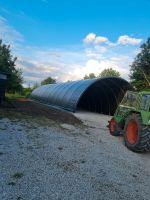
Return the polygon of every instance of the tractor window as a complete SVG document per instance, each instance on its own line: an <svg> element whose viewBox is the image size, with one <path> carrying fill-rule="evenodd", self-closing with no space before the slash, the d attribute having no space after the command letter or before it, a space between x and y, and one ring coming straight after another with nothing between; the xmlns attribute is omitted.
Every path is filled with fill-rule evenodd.
<svg viewBox="0 0 150 200"><path fill-rule="evenodd" d="M130 92L132 93L128 92L127 92L124 97L121 103L122 104L126 106L135 107L135 106L137 102L137 94L135 93Z"/></svg>
<svg viewBox="0 0 150 200"><path fill-rule="evenodd" d="M147 107L150 105L149 101L150 103L150 95L148 94L149 95L144 95L142 98L141 105L141 109L145 110L149 110L150 112L150 108Z"/></svg>

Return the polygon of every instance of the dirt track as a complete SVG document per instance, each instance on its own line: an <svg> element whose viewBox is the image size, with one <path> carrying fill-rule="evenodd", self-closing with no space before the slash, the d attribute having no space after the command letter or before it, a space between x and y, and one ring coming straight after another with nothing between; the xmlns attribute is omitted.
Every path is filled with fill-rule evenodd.
<svg viewBox="0 0 150 200"><path fill-rule="evenodd" d="M17 100L10 103L12 104L8 103L6 104L5 109L3 107L3 110L7 111L8 113L11 112L16 112L24 114L31 116L42 117L44 117L48 119L53 120L59 123L77 124L81 124L83 123L72 114L68 112L61 110L56 109L51 107L48 107L44 105L34 102L28 99L19 99Z"/></svg>

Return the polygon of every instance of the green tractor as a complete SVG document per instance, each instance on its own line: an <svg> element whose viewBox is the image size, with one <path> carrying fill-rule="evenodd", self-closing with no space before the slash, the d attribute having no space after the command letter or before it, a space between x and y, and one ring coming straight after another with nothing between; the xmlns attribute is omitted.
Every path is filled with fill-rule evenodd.
<svg viewBox="0 0 150 200"><path fill-rule="evenodd" d="M127 91L123 99L116 110L116 111L113 118L109 121L109 123L108 127L111 135L116 136L123 134L124 136L125 145L131 150L135 152L145 152L150 150L150 91L143 91L139 93L131 91Z"/></svg>

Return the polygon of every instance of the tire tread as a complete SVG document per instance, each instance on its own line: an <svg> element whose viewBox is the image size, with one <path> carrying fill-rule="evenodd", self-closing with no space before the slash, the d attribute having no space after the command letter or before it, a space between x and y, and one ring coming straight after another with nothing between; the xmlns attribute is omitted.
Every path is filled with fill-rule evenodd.
<svg viewBox="0 0 150 200"><path fill-rule="evenodd" d="M125 145L130 149L135 152L142 152L140 153L150 151L150 127L142 124L142 122L141 118L140 114L134 114L130 116L129 117L127 120L126 124L128 124L129 120L133 118L134 119L136 118L137 121L141 122L139 125L140 130L141 128L141 133L139 137L138 143L133 147L131 148L128 144L126 140L125 141Z"/></svg>

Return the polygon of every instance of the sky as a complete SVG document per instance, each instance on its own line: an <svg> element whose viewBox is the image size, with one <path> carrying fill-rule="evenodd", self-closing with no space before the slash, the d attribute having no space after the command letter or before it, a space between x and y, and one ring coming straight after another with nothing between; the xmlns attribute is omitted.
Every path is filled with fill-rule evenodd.
<svg viewBox="0 0 150 200"><path fill-rule="evenodd" d="M83 78L85 74L94 73L98 76L101 71L110 67L120 72L121 76L129 81L130 66L136 56L140 51L140 47L147 39L150 35L150 0L107 0L103 1L99 0L17 0L0 0L0 38L2 38L3 42L11 45L12 54L17 57L16 67L22 69L24 78L24 86L33 85L40 82L49 76L56 79L59 82L64 82L70 80L78 80Z"/></svg>

